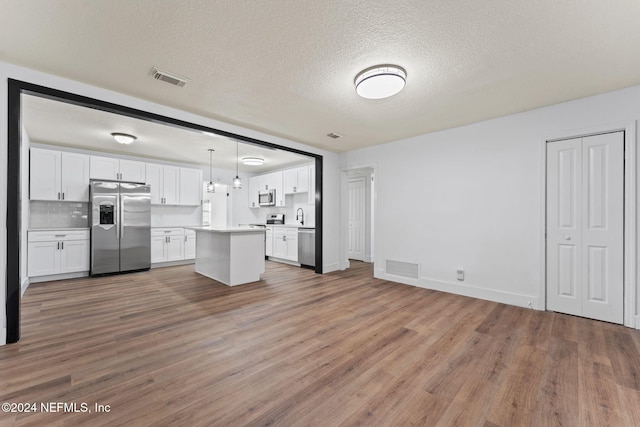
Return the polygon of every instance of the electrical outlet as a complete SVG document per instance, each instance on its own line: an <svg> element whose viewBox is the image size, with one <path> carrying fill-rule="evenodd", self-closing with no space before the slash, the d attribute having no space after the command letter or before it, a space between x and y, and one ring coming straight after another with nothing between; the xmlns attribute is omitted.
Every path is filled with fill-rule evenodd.
<svg viewBox="0 0 640 427"><path fill-rule="evenodd" d="M457 280L460 281L464 281L464 269L457 269L456 272L457 276Z"/></svg>

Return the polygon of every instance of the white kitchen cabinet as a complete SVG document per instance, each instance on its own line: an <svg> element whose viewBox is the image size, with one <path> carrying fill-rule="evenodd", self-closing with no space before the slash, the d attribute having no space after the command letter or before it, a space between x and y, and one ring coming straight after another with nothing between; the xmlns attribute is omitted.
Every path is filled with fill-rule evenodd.
<svg viewBox="0 0 640 427"><path fill-rule="evenodd" d="M118 181L133 182L146 183L146 170L144 162L99 156L90 156L90 179L100 179Z"/></svg>
<svg viewBox="0 0 640 427"><path fill-rule="evenodd" d="M284 176L284 190L285 194L291 194L308 192L309 188L309 166L304 166L291 169L288 169L283 172Z"/></svg>
<svg viewBox="0 0 640 427"><path fill-rule="evenodd" d="M261 177L259 176L249 177L248 192L248 204L249 208L259 208L259 199L258 195L260 190L260 185Z"/></svg>
<svg viewBox="0 0 640 427"><path fill-rule="evenodd" d="M309 176L308 200L309 205L310 204L315 204L316 192L316 182L315 165L310 165L308 174Z"/></svg>
<svg viewBox="0 0 640 427"><path fill-rule="evenodd" d="M298 258L298 232L297 228L291 227L274 227L273 234L273 255L274 257L296 262Z"/></svg>
<svg viewBox="0 0 640 427"><path fill-rule="evenodd" d="M285 207L285 197L282 171L278 171L262 175L260 175L249 178L249 208L255 208L259 207L259 198L258 196L259 192L264 191L275 190L276 202L275 206L281 207Z"/></svg>
<svg viewBox="0 0 640 427"><path fill-rule="evenodd" d="M185 248L184 241L184 229L180 228L165 228L161 229L152 229L151 236L151 263L157 263L183 260L185 259L184 248Z"/></svg>
<svg viewBox="0 0 640 427"><path fill-rule="evenodd" d="M265 233L265 255L268 256L273 256L273 227L268 227L267 225Z"/></svg>
<svg viewBox="0 0 640 427"><path fill-rule="evenodd" d="M179 180L179 167L147 163L146 166L146 184L151 186L151 204L158 204L175 205L179 204L180 198L179 193L180 189Z"/></svg>
<svg viewBox="0 0 640 427"><path fill-rule="evenodd" d="M146 167L144 162L128 160L121 159L119 163L120 180L123 181L129 182L146 183Z"/></svg>
<svg viewBox="0 0 640 427"><path fill-rule="evenodd" d="M29 277L35 277L68 273L89 271L89 231L79 230L61 230L57 231L28 231L28 262L27 267Z"/></svg>
<svg viewBox="0 0 640 427"><path fill-rule="evenodd" d="M184 259L195 259L196 251L196 234L195 230L185 230L184 247Z"/></svg>
<svg viewBox="0 0 640 427"><path fill-rule="evenodd" d="M89 196L89 156L81 154L36 148L32 148L30 154L30 200L56 200L88 202Z"/></svg>
<svg viewBox="0 0 640 427"><path fill-rule="evenodd" d="M273 187L275 190L276 202L276 206L280 207L284 207L286 204L285 200L286 200L285 196L284 187L284 179L282 171L278 171L270 174L271 176L271 180Z"/></svg>
<svg viewBox="0 0 640 427"><path fill-rule="evenodd" d="M201 204L202 200L202 186L203 182L202 177L202 171L198 169L185 168L181 167L179 170L179 204L182 205L196 206Z"/></svg>

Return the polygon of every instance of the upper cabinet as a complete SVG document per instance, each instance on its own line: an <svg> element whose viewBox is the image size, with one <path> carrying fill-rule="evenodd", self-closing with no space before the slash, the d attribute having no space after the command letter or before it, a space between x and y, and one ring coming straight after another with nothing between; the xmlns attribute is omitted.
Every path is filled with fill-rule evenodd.
<svg viewBox="0 0 640 427"><path fill-rule="evenodd" d="M316 183L315 164L309 166L309 178L308 199L308 203L313 205L314 203L315 205L316 191Z"/></svg>
<svg viewBox="0 0 640 427"><path fill-rule="evenodd" d="M146 163L146 184L150 185L151 189L151 204L157 204L176 205L180 204L180 185L179 181L180 177L180 169L179 167ZM198 184L198 190L201 188Z"/></svg>
<svg viewBox="0 0 640 427"><path fill-rule="evenodd" d="M259 208L259 199L258 195L260 191L275 190L276 202L275 206L282 207L286 206L286 199L284 195L302 193L308 193L308 204L315 204L315 165L308 165L286 170L274 172L249 178L249 208Z"/></svg>
<svg viewBox="0 0 640 427"><path fill-rule="evenodd" d="M284 190L285 194L291 194L309 192L309 166L304 166L292 169L284 170Z"/></svg>
<svg viewBox="0 0 640 427"><path fill-rule="evenodd" d="M144 183L146 182L146 171L144 162L97 156L90 156L90 179L97 179Z"/></svg>
<svg viewBox="0 0 640 427"><path fill-rule="evenodd" d="M89 198L89 169L90 163L88 155L37 148L30 148L30 200L56 200L88 202Z"/></svg>
<svg viewBox="0 0 640 427"><path fill-rule="evenodd" d="M179 170L179 205L188 205L193 206L200 205L202 201L202 185L203 181L202 176L202 171L198 169L185 168L181 167Z"/></svg>

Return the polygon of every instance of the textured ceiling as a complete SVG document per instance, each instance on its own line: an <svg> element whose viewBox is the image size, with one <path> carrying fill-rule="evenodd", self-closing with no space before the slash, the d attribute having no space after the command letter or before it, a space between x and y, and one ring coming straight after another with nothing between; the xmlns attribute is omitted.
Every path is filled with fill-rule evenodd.
<svg viewBox="0 0 640 427"><path fill-rule="evenodd" d="M0 0L0 60L22 65L337 152L400 139L629 86L640 84L640 24L640 0L485 0L349 0L296 1L128 0L91 1L81 0ZM406 89L390 99L365 100L354 94L353 79L360 70L381 63L395 63L408 70ZM148 77L153 65L192 79L183 89ZM335 141L325 135L331 131L345 136Z"/></svg>

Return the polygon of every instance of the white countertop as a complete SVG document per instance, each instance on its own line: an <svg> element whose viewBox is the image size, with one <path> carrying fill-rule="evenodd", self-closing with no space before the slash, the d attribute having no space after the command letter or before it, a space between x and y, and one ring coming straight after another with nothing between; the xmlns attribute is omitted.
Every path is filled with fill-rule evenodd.
<svg viewBox="0 0 640 427"><path fill-rule="evenodd" d="M308 228L312 229L316 227L311 225L290 224L260 224L270 227L278 227L297 228Z"/></svg>
<svg viewBox="0 0 640 427"><path fill-rule="evenodd" d="M241 227L210 227L207 226L203 227L184 227L190 229L197 231L202 231L216 233L264 233L265 229L261 228Z"/></svg>

